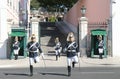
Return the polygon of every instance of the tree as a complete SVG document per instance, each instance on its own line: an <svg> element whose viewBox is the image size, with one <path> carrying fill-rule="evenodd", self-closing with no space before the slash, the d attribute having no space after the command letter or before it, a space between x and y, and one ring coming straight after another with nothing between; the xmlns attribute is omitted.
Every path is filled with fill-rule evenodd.
<svg viewBox="0 0 120 79"><path fill-rule="evenodd" d="M31 0L30 7L31 9L35 8L33 9L38 9L40 5L41 4L37 1L39 0Z"/></svg>
<svg viewBox="0 0 120 79"><path fill-rule="evenodd" d="M78 0L38 0L36 1L40 2L40 6L46 8L48 10L54 10L67 7L68 9L72 7Z"/></svg>

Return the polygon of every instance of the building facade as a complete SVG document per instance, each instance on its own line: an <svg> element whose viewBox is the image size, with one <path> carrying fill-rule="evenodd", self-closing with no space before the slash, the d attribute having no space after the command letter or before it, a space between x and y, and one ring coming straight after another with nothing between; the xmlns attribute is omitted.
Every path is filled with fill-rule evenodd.
<svg viewBox="0 0 120 79"><path fill-rule="evenodd" d="M104 36L106 39L106 41L105 41L107 45L107 50L108 51L108 49L111 49L111 47L108 48L108 40L109 42L108 32L109 28L108 30L109 25L108 24L108 20L110 17L110 4L111 0L78 0L78 1L67 13L64 17L64 22L69 26L71 27L68 27L73 29L71 30L77 34L78 32L79 21L81 20L79 20L82 16L81 11L80 11L83 5L86 7L86 11L85 16L88 20L87 19L88 23L88 27L87 30L88 30L87 34L86 38L87 36L87 45L86 43L87 51L85 51L90 53L92 49L91 44L92 40L91 39L91 35L92 37L91 32L93 30L105 30L107 33L108 34ZM95 41L97 40L97 36L99 35L95 35L94 38L96 39ZM111 51L107 52L107 55L108 54L113 55L109 52Z"/></svg>
<svg viewBox="0 0 120 79"><path fill-rule="evenodd" d="M0 58L6 58L7 56L7 44L8 34L9 34L11 30L11 26L15 24L18 24L19 22L19 0L14 0L16 1L10 0L0 0L0 51L1 53Z"/></svg>
<svg viewBox="0 0 120 79"><path fill-rule="evenodd" d="M119 49L120 42L119 44L120 38L119 36L120 32L119 30L120 26L120 20L119 22L120 16L120 10L119 9L120 5L120 1L118 0L111 0L113 1L112 4L112 17L111 15L112 19L112 30L111 28L112 32L112 48L113 56L120 56L120 47Z"/></svg>
<svg viewBox="0 0 120 79"><path fill-rule="evenodd" d="M23 21L27 23L28 23L28 19L26 18L28 18L28 14L30 10L29 11L30 4L30 0L0 0L0 55L1 53L0 58L6 58L8 57L10 53L10 48L11 50L10 46L10 42L11 38L10 40L9 35L11 32L11 28L16 27L20 27L20 23L24 24L20 21ZM22 8L22 12L21 14L21 10ZM25 12L23 10L24 8Z"/></svg>

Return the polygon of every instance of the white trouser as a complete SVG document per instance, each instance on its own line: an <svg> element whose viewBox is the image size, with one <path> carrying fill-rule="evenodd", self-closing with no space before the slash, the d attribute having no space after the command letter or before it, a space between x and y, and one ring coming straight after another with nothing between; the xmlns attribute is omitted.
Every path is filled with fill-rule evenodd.
<svg viewBox="0 0 120 79"><path fill-rule="evenodd" d="M16 49L18 50L13 50L14 54L17 55L18 55L20 48Z"/></svg>
<svg viewBox="0 0 120 79"><path fill-rule="evenodd" d="M99 50L98 48L99 54L103 53L103 48L99 48Z"/></svg>
<svg viewBox="0 0 120 79"><path fill-rule="evenodd" d="M67 62L68 66L71 66L72 61L73 62L78 63L78 57L76 56L72 57L67 57Z"/></svg>
<svg viewBox="0 0 120 79"><path fill-rule="evenodd" d="M35 56L37 57L30 57L29 60L30 65L34 65L33 64L36 60L36 64L37 63L40 61L39 56Z"/></svg>
<svg viewBox="0 0 120 79"><path fill-rule="evenodd" d="M61 49L57 49L59 50L55 50L56 55L58 55L61 51Z"/></svg>

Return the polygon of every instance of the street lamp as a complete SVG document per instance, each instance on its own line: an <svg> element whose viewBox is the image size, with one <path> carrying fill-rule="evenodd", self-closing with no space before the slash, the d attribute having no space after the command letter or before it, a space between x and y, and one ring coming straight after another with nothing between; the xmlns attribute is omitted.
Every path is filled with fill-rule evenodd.
<svg viewBox="0 0 120 79"><path fill-rule="evenodd" d="M68 10L68 8L66 6L64 9L64 13L66 14Z"/></svg>
<svg viewBox="0 0 120 79"><path fill-rule="evenodd" d="M86 11L86 7L83 5L81 9L82 18L83 16L84 18Z"/></svg>

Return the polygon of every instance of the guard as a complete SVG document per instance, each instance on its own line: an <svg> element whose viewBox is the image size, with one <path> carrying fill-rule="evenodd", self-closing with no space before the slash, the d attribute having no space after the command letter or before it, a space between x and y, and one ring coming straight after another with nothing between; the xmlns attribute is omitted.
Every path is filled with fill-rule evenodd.
<svg viewBox="0 0 120 79"><path fill-rule="evenodd" d="M31 41L29 43L28 41L27 48L29 52L29 56L30 70L30 76L34 75L33 74L33 63L38 63L39 61L39 54L42 53L42 51L39 43L37 41L36 43L36 38L34 34L33 34L31 38ZM39 53L39 52L40 52L41 53Z"/></svg>
<svg viewBox="0 0 120 79"><path fill-rule="evenodd" d="M56 44L54 48L55 48L56 60L58 60L58 55L60 58L60 54L62 49L61 44L58 37L56 37L55 41L55 45Z"/></svg>
<svg viewBox="0 0 120 79"><path fill-rule="evenodd" d="M104 58L102 56L104 48L104 43L102 39L102 38L101 34L98 38L99 44L98 45L99 57L100 59Z"/></svg>
<svg viewBox="0 0 120 79"><path fill-rule="evenodd" d="M16 35L15 40L15 42L13 44L13 50L15 58L16 61L18 58L18 56L20 48L20 42L18 41L18 37Z"/></svg>
<svg viewBox="0 0 120 79"><path fill-rule="evenodd" d="M75 43L75 38L73 33L71 32L70 32L67 37L67 43L64 50L65 50L65 51L67 55L67 63L68 67L67 65L68 72L68 76L71 76L71 63L73 68L74 68L76 63L78 63L78 56L77 56L79 52L78 51L78 46L76 42Z"/></svg>

